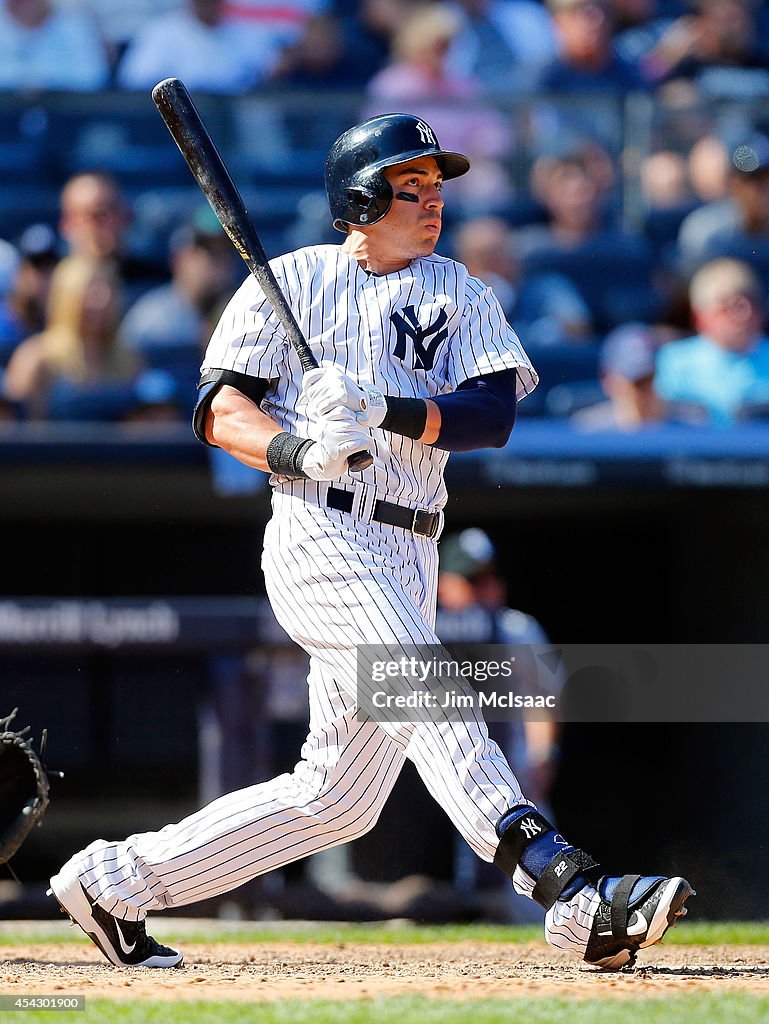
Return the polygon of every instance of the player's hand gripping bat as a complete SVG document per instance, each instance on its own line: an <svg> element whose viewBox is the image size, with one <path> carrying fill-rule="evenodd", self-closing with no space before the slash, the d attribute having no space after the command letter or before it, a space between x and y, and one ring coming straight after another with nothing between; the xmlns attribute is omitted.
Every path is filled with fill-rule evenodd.
<svg viewBox="0 0 769 1024"><path fill-rule="evenodd" d="M222 226L270 302L300 360L304 372L317 368L318 364L273 273L257 233L249 217L242 198L229 173L183 82L177 78L169 78L157 84L152 91L152 98L192 173ZM372 465L373 457L367 450L350 455L348 465L349 471L360 472Z"/></svg>

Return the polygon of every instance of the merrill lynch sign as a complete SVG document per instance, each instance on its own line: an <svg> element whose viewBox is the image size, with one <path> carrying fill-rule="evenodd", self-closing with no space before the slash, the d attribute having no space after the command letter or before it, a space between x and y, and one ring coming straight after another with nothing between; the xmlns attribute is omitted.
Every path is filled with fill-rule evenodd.
<svg viewBox="0 0 769 1024"><path fill-rule="evenodd" d="M177 640L180 630L179 614L171 605L163 601L156 601L140 604L117 605L96 600L80 601L68 599L48 602L37 606L23 605L10 600L0 602L0 643L12 645L46 644L65 645L93 644L111 648L126 644L165 644Z"/></svg>

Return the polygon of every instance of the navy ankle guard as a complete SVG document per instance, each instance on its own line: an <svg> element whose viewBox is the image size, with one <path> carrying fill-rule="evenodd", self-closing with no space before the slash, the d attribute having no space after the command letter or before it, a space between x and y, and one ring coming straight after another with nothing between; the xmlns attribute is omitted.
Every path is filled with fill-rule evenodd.
<svg viewBox="0 0 769 1024"><path fill-rule="evenodd" d="M515 808L502 817L497 826L500 841L493 862L510 878L519 863L537 880L531 897L548 911L579 876L583 876L583 882L597 878L600 873L600 866L589 854L566 843L551 823L535 809ZM536 851L537 856L526 856L526 852L533 843L541 848ZM556 835L561 842L553 842ZM575 891L582 886L576 885Z"/></svg>

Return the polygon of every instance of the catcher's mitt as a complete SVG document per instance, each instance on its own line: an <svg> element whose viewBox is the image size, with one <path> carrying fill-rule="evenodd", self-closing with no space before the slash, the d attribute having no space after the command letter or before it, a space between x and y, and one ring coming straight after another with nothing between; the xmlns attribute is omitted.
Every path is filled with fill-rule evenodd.
<svg viewBox="0 0 769 1024"><path fill-rule="evenodd" d="M7 862L19 848L30 832L40 821L49 803L49 781L41 760L26 737L29 732L29 727L16 732L10 730L10 724L18 709L0 720L0 864ZM41 756L44 751L46 735L44 730L41 740Z"/></svg>

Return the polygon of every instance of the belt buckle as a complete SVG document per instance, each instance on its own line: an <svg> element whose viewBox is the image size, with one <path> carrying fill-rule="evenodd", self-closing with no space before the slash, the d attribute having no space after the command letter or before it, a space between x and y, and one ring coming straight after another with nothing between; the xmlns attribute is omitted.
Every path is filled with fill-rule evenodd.
<svg viewBox="0 0 769 1024"><path fill-rule="evenodd" d="M433 537L435 530L435 524L434 520L427 526L420 526L420 519L427 517L431 517L435 516L426 509L419 508L414 510L412 520L411 531L415 534L428 537Z"/></svg>

